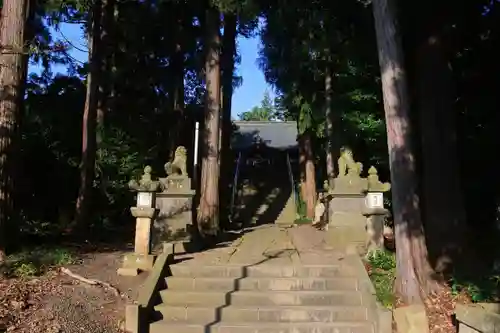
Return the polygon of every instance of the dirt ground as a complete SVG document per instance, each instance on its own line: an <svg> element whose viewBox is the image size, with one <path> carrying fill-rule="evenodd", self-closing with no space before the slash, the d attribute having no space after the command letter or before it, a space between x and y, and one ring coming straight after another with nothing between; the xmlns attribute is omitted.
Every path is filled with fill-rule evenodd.
<svg viewBox="0 0 500 333"><path fill-rule="evenodd" d="M119 296L110 288L87 284L62 273L60 269L55 269L40 277L29 279L10 279L0 278L0 332L61 333L120 333L124 318L124 308L127 303L131 303L137 296L138 289L146 277L145 273L135 277L122 277L117 275L116 271L120 266L124 251L114 251L105 253L91 253L83 254L78 264L65 266L70 271L88 279L96 279L109 284L119 291Z"/></svg>

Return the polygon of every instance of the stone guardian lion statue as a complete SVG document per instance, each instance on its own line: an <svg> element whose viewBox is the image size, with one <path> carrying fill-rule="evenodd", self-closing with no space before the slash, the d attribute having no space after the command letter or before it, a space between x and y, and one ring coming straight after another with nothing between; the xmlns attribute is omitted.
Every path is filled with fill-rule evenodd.
<svg viewBox="0 0 500 333"><path fill-rule="evenodd" d="M174 158L172 162L167 162L164 167L167 174L169 176L176 174L187 177L188 176L187 171L187 149L183 146L179 146L175 151Z"/></svg>
<svg viewBox="0 0 500 333"><path fill-rule="evenodd" d="M342 147L341 149L340 156L338 160L338 164L339 172L338 177L343 177L349 175L354 176L358 176L361 174L363 167L361 163L354 160L353 153L351 149L347 147Z"/></svg>

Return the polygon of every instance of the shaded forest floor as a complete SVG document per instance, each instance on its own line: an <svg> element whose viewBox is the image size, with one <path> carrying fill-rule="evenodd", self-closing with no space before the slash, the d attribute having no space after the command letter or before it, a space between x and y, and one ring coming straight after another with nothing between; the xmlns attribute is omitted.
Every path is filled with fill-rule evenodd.
<svg viewBox="0 0 500 333"><path fill-rule="evenodd" d="M33 250L12 256L0 279L0 332L61 333L75 333L79 332L98 333L121 333L124 322L124 306L136 299L137 291L147 275L142 274L138 277L122 277L117 275L116 270L120 267L125 249L98 247L57 249L49 250ZM113 289L82 282L63 273L61 268L69 269L73 273L86 278L99 280L111 285Z"/></svg>

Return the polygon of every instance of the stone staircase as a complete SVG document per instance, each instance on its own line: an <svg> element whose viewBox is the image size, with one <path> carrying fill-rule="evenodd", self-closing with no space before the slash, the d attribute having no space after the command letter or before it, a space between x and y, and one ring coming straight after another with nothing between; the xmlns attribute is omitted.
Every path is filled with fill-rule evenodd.
<svg viewBox="0 0 500 333"><path fill-rule="evenodd" d="M275 223L281 226L287 226L292 225L295 221L297 217L297 211L295 201L295 199L292 193L286 203L285 206L275 221Z"/></svg>
<svg viewBox="0 0 500 333"><path fill-rule="evenodd" d="M243 185L238 197L239 201L235 206L235 211L237 211L239 219L247 226L271 222L274 221L278 224L283 225L292 225L296 218L296 210L295 201L293 195L288 195L289 192L284 185L277 186L268 193L264 195L260 193L258 189L250 185ZM262 218L269 214L273 217Z"/></svg>
<svg viewBox="0 0 500 333"><path fill-rule="evenodd" d="M194 260L171 265L171 276L166 278L167 289L160 291L161 303L155 307L156 321L150 324L150 333L376 333L375 316L369 305L371 296L364 292L357 274L356 267L340 260L328 265L282 264L271 264L272 261L247 265L237 264L201 265Z"/></svg>

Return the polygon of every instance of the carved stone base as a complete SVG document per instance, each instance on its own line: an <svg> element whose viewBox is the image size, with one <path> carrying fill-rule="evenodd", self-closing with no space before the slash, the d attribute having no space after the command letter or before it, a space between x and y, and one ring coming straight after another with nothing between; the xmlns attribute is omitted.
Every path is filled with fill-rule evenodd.
<svg viewBox="0 0 500 333"><path fill-rule="evenodd" d="M330 227L327 232L326 238L326 242L329 247L343 251L346 251L353 248L355 253L360 255L364 254L365 250L365 241L366 235L365 231L358 228L346 227Z"/></svg>
<svg viewBox="0 0 500 333"><path fill-rule="evenodd" d="M130 270L147 271L152 270L156 257L155 255L145 254L129 253L124 256L123 264L121 272L126 272L130 273Z"/></svg>
<svg viewBox="0 0 500 333"><path fill-rule="evenodd" d="M139 275L140 271L138 269L132 268L122 268L124 267L117 269L117 274L121 276L129 276L133 277Z"/></svg>

